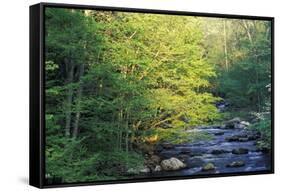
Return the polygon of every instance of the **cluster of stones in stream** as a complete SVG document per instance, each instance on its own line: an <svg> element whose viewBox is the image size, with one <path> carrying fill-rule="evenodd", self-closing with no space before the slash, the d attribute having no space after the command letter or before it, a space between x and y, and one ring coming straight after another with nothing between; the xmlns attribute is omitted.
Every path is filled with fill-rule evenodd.
<svg viewBox="0 0 281 191"><path fill-rule="evenodd" d="M226 167L232 168L236 168L245 166L245 162L241 160L237 160L239 161L234 161L226 165ZM212 163L208 163L206 164L202 167L202 171L212 171L216 169L216 166Z"/></svg>
<svg viewBox="0 0 281 191"><path fill-rule="evenodd" d="M158 144L153 150L152 147L147 146L142 148L145 148L144 155L145 158L143 167L137 167L128 169L126 173L128 176L152 173L156 173L162 171L168 171L179 170L188 166L182 161L188 156L183 154L187 154L190 152L187 150L183 150L182 155L177 157L164 158L160 156L160 153L164 150L170 150L175 148L175 145L168 143Z"/></svg>
<svg viewBox="0 0 281 191"><path fill-rule="evenodd" d="M152 152L145 154L144 166L143 167L139 167L131 168L127 170L126 174L130 176L133 175L146 174L155 172L159 172L163 170L160 164L162 160L160 157Z"/></svg>
<svg viewBox="0 0 281 191"><path fill-rule="evenodd" d="M237 135L229 136L231 137L226 137L225 140L229 142L244 142L256 140L260 139L261 137L260 133L254 132L250 132L249 130L249 132Z"/></svg>
<svg viewBox="0 0 281 191"><path fill-rule="evenodd" d="M185 160L193 155L188 148L184 148L178 153L177 157L166 158L166 159L162 158L153 152L146 155L145 163L144 164L144 168L143 168L138 171L131 169L130 168L128 172L131 174L141 174L154 173L162 171L170 171L179 170L188 167ZM248 154L249 150L245 148L236 148L238 149L234 149L231 151L224 150L222 149L213 150L212 149L211 154L216 155L218 155L231 152L232 154L239 155ZM206 163L201 167L201 171L204 172L211 172L216 170L218 168L212 163ZM243 161L237 160L239 161L233 161L228 164L225 165L225 167L232 168L236 168L245 166L245 162ZM159 145L158 148L157 153L162 151L163 150L170 150L175 148L175 145L169 143L165 143L167 144Z"/></svg>
<svg viewBox="0 0 281 191"><path fill-rule="evenodd" d="M239 117L235 117L237 118L234 118L230 120L225 122L223 126L221 126L221 128L232 129L236 128L237 129L241 128L240 129L246 128L251 125L250 124L250 123L246 121L242 121Z"/></svg>
<svg viewBox="0 0 281 191"><path fill-rule="evenodd" d="M237 155L241 155L248 154L249 150L245 148L236 148L238 149L234 149L231 151L220 149L216 149L211 151L210 153L214 155L218 155L227 153L231 153ZM183 161L184 163L186 158L193 156L189 148L184 148L178 153L177 157L179 158L172 157L171 159L176 160ZM238 161L233 161L228 164L225 165L225 167L232 168L236 168L245 166L245 162L240 160L236 160ZM201 171L206 172L210 171L214 171L218 168L212 163L207 163L201 167ZM172 144L167 143L165 144L160 146L161 149L157 148L160 150L164 150L162 149L169 150L173 149L176 147ZM162 168L162 170L173 170L184 168L188 165L183 165L182 167L178 168L172 168L172 166L170 166L170 169L165 168L165 169ZM168 159L164 161L169 161L170 159Z"/></svg>
<svg viewBox="0 0 281 191"><path fill-rule="evenodd" d="M239 161L234 161L226 165L226 167L232 168L236 168L245 166L245 162L241 160L237 160ZM204 165L201 169L201 171L205 172L208 171L212 171L216 170L217 167L212 163L208 163Z"/></svg>
<svg viewBox="0 0 281 191"><path fill-rule="evenodd" d="M188 148L183 148L178 152L176 156L172 156L168 159L160 155L163 150L174 150L176 145L169 143L163 143L158 145L154 149L149 151L145 156L144 168L139 170L138 173L153 173L163 171L168 171L179 170L188 167L187 161L190 157L202 155L204 153L194 153ZM257 141L261 136L258 132L248 130L249 122L242 121L238 118L233 119L228 121L223 125L218 127L214 126L213 128L218 129L241 129L240 134L233 135L225 138L225 141L232 142L238 142ZM215 149L207 153L214 155L219 155L229 153L236 155L243 155L248 154L249 150L246 148L237 148L230 150L219 149ZM241 160L232 161L225 165L225 167L232 168L236 168L245 166L245 162ZM214 163L209 162L202 165L201 170L202 172L211 171L215 171L217 168ZM225 131L214 132L214 136L221 136L225 134Z"/></svg>
<svg viewBox="0 0 281 191"><path fill-rule="evenodd" d="M219 155L227 153L231 153L237 155L239 155L248 154L249 150L245 148L236 148L231 151L220 149L216 149L211 151L210 154L215 155Z"/></svg>
<svg viewBox="0 0 281 191"><path fill-rule="evenodd" d="M168 159L161 159L159 156L155 155L151 155L145 162L145 167L138 172L143 173L153 173L163 171L170 171L179 170L187 167L188 166L179 159L175 157L172 157Z"/></svg>

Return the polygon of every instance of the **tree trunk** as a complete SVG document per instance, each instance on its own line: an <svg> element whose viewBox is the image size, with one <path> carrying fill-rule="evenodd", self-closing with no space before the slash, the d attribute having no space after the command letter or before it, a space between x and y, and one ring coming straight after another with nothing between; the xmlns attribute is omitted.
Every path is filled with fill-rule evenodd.
<svg viewBox="0 0 281 191"><path fill-rule="evenodd" d="M224 48L225 62L225 66L227 72L229 67L228 64L228 58L227 43L227 38L226 25L226 21L225 18L223 22L224 30Z"/></svg>
<svg viewBox="0 0 281 191"><path fill-rule="evenodd" d="M244 27L246 31L247 35L251 45L253 46L253 42L251 34L247 23L244 19L243 21Z"/></svg>
<svg viewBox="0 0 281 191"><path fill-rule="evenodd" d="M122 145L123 140L122 142L123 136L123 110L121 109L119 113L119 146L120 150L123 150Z"/></svg>
<svg viewBox="0 0 281 191"><path fill-rule="evenodd" d="M128 153L129 149L129 112L130 111L126 110L126 130L125 141L126 147L125 145L126 153Z"/></svg>
<svg viewBox="0 0 281 191"><path fill-rule="evenodd" d="M77 138L79 131L79 123L81 112L81 100L83 88L82 81L81 77L82 78L84 74L84 64L81 64L79 67L79 77L78 75L79 82L79 86L77 94L76 108L75 123L74 122L73 137L76 138Z"/></svg>
<svg viewBox="0 0 281 191"><path fill-rule="evenodd" d="M73 92L73 88L70 86L67 91L66 105L65 112L66 117L65 118L65 134L66 136L70 136L71 122L71 117L72 111L71 113L72 108ZM70 85L73 81L74 71L74 66L71 60L69 63L66 59L65 61L67 68L67 76L66 85Z"/></svg>

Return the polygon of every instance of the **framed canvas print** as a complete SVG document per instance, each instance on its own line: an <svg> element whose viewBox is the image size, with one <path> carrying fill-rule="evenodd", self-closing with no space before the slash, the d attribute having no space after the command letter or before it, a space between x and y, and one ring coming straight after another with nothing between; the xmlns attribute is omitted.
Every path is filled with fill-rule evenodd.
<svg viewBox="0 0 281 191"><path fill-rule="evenodd" d="M43 3L30 6L30 185L42 188L65 186L152 181L242 175L266 174L274 172L274 134L273 130L274 92L274 18L268 17L231 15L174 11Z"/></svg>

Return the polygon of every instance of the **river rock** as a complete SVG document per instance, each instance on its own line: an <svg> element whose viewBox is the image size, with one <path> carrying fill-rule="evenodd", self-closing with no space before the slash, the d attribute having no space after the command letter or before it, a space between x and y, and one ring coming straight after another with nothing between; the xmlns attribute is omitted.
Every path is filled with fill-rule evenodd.
<svg viewBox="0 0 281 191"><path fill-rule="evenodd" d="M250 132L246 131L244 132L240 133L242 134L236 135L240 138L247 138L248 137Z"/></svg>
<svg viewBox="0 0 281 191"><path fill-rule="evenodd" d="M146 154L153 153L154 149L155 149L154 146L155 145L151 145L149 144L144 143L142 144L137 145L137 146L142 152Z"/></svg>
<svg viewBox="0 0 281 191"><path fill-rule="evenodd" d="M245 142L249 141L249 138L245 137L242 137L237 140L240 142Z"/></svg>
<svg viewBox="0 0 281 191"><path fill-rule="evenodd" d="M127 174L130 175L135 175L139 174L140 171L136 169L132 168L131 168L127 170Z"/></svg>
<svg viewBox="0 0 281 191"><path fill-rule="evenodd" d="M174 157L172 157L172 158L161 161L161 163L160 163L163 170L178 170L186 167L186 166L183 162L178 159Z"/></svg>
<svg viewBox="0 0 281 191"><path fill-rule="evenodd" d="M226 167L232 167L230 168L235 167L240 167L245 166L245 165L244 161L235 161L231 162L231 163L226 165Z"/></svg>
<svg viewBox="0 0 281 191"><path fill-rule="evenodd" d="M150 173L150 168L146 167L142 169L138 172L143 173Z"/></svg>
<svg viewBox="0 0 281 191"><path fill-rule="evenodd" d="M260 137L253 135L249 135L248 138L248 140L256 140Z"/></svg>
<svg viewBox="0 0 281 191"><path fill-rule="evenodd" d="M229 137L226 137L225 140L229 142L239 141L239 139L240 137L236 135L233 136Z"/></svg>
<svg viewBox="0 0 281 191"><path fill-rule="evenodd" d="M211 153L211 154L215 155L224 154L222 153L227 153L228 151L220 149L214 149L216 150L212 150Z"/></svg>
<svg viewBox="0 0 281 191"><path fill-rule="evenodd" d="M180 161L185 162L189 157L190 156L185 154L181 154L177 156L179 160L182 160Z"/></svg>
<svg viewBox="0 0 281 191"><path fill-rule="evenodd" d="M234 149L232 150L232 154L237 154L238 155L242 154L246 154L250 151L248 149L244 148L237 148L239 149Z"/></svg>
<svg viewBox="0 0 281 191"><path fill-rule="evenodd" d="M237 124L238 124L242 121L241 120L239 117L235 117L237 118L234 118L230 120L225 122L225 128L235 128Z"/></svg>
<svg viewBox="0 0 281 191"><path fill-rule="evenodd" d="M235 129L245 129L247 127L243 125L244 124L239 123L235 123L234 126Z"/></svg>
<svg viewBox="0 0 281 191"><path fill-rule="evenodd" d="M179 154L190 154L191 150L190 152L190 149L186 148L185 148L181 149L181 150Z"/></svg>
<svg viewBox="0 0 281 191"><path fill-rule="evenodd" d="M261 138L261 134L259 133L253 133L249 135L248 134L248 139L251 140L256 140L260 138Z"/></svg>
<svg viewBox="0 0 281 191"><path fill-rule="evenodd" d="M208 163L204 165L202 169L202 171L211 171L216 169L215 165L212 163Z"/></svg>
<svg viewBox="0 0 281 191"><path fill-rule="evenodd" d="M197 152L193 152L188 155L191 157L199 157L203 155L205 153L198 151Z"/></svg>
<svg viewBox="0 0 281 191"><path fill-rule="evenodd" d="M174 145L170 143L166 143L162 144L162 147L165 149L173 149L174 147Z"/></svg>
<svg viewBox="0 0 281 191"><path fill-rule="evenodd" d="M216 136L220 136L224 134L224 132L215 132L214 135Z"/></svg>
<svg viewBox="0 0 281 191"><path fill-rule="evenodd" d="M151 162L154 164L159 164L161 160L159 156L155 155L152 155L150 158Z"/></svg>
<svg viewBox="0 0 281 191"><path fill-rule="evenodd" d="M156 165L154 169L154 172L160 172L162 169L160 165Z"/></svg>
<svg viewBox="0 0 281 191"><path fill-rule="evenodd" d="M240 124L245 126L246 127L250 126L250 123L246 121L241 121Z"/></svg>
<svg viewBox="0 0 281 191"><path fill-rule="evenodd" d="M248 142L246 141L256 140L260 138L260 135L257 133L249 131L246 131L238 135L234 135L230 137L226 137L225 140L231 142L237 141L238 142Z"/></svg>

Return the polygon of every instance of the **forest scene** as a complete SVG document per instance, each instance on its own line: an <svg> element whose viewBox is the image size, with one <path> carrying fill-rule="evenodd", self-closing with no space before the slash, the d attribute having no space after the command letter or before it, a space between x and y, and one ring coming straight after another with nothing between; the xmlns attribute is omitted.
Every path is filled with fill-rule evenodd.
<svg viewBox="0 0 281 191"><path fill-rule="evenodd" d="M45 9L45 130L46 137L45 154L45 177L47 184L52 184L131 179L157 177L182 176L267 171L271 170L271 30L271 21L190 16L89 10L50 7Z"/></svg>

